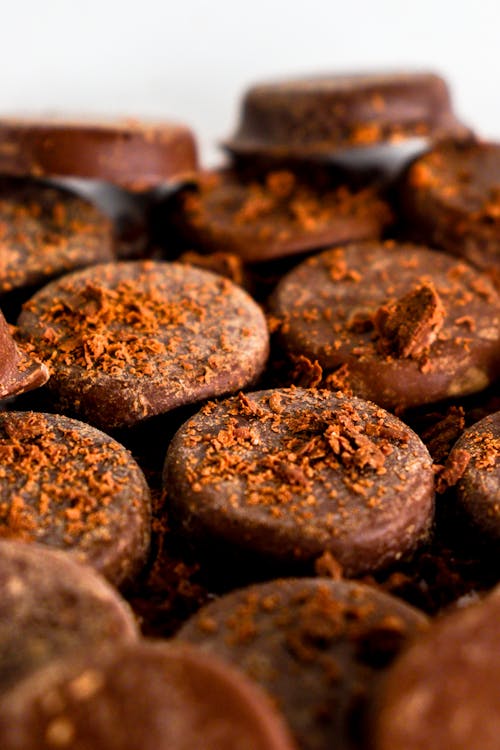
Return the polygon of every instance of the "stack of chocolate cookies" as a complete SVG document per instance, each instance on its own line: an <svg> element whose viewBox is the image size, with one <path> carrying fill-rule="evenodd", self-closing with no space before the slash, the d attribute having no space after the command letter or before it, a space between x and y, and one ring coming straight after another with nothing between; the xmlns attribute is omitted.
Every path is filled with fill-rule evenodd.
<svg viewBox="0 0 500 750"><path fill-rule="evenodd" d="M194 136L186 126L170 123L97 123L0 119L0 308L0 399L0 747L4 750L327 750L499 749L500 744L499 658L500 532L500 145L484 142L455 116L446 82L433 73L323 76L254 86L246 92L236 133L222 144L227 157L219 169L199 170Z"/></svg>

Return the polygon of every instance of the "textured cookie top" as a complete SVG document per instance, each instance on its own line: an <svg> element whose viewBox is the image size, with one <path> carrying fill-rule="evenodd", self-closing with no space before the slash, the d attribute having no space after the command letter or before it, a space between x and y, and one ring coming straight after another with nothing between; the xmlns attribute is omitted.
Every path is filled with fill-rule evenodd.
<svg viewBox="0 0 500 750"><path fill-rule="evenodd" d="M163 476L169 507L191 538L197 535L215 543L223 542L287 563L312 560L328 549L351 576L381 566L415 546L427 532L433 516L433 475L430 456L418 437L402 422L374 404L324 391L297 389L271 390L239 395L220 403L209 403L179 430L169 448Z"/></svg>
<svg viewBox="0 0 500 750"><path fill-rule="evenodd" d="M152 188L163 182L176 179L197 169L196 145L193 133L185 125L169 122L147 122L134 119L107 121L48 119L33 118L0 118L0 173L13 175L41 177L84 177L110 181L127 189L140 191Z"/></svg>
<svg viewBox="0 0 500 750"><path fill-rule="evenodd" d="M243 100L240 124L234 136L226 142L227 148L237 154L256 154L303 157L332 153L353 147L368 146L385 142L396 142L409 137L427 136L434 137L450 134L463 137L468 131L455 119L447 86L443 79L433 73L387 73L389 74L328 75L264 84L258 84L249 89Z"/></svg>
<svg viewBox="0 0 500 750"><path fill-rule="evenodd" d="M419 246L388 242L353 244L328 250L306 261L286 275L278 286L273 299L274 309L281 321L280 339L291 355L302 355L317 363L328 372L345 365L332 381L333 387L348 386L357 394L391 409L400 409L482 390L500 374L500 298L489 280L469 265L444 254Z"/></svg>
<svg viewBox="0 0 500 750"><path fill-rule="evenodd" d="M264 367L268 351L268 330L262 311L245 292L228 280L211 273L178 264L145 262L101 265L67 276L46 286L27 303L19 320L19 335L48 366L52 374L51 388L57 392L63 409L75 410L97 426L114 427L132 424L153 415L166 412L176 407L243 387L256 378Z"/></svg>

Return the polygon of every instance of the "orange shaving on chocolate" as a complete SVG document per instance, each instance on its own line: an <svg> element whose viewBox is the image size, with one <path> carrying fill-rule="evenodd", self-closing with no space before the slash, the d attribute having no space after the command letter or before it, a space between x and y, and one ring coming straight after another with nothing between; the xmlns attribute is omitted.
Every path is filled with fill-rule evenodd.
<svg viewBox="0 0 500 750"><path fill-rule="evenodd" d="M380 307L373 316L373 322L378 338L378 342L381 352L391 354L397 357L406 357L417 359L432 345L443 325L446 312L442 301L432 282L426 282L417 286L397 300L390 301Z"/></svg>

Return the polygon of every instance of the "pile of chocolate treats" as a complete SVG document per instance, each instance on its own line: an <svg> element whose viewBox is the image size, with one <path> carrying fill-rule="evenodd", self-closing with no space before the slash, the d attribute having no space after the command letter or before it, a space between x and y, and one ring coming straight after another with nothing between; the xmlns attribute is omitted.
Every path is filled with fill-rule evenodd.
<svg viewBox="0 0 500 750"><path fill-rule="evenodd" d="M239 127L224 146L228 158L220 169L198 171L194 136L185 126L0 119L0 646L0 748L8 750L500 750L500 144L486 143L455 117L445 81L433 74L327 76L253 86L243 98Z"/></svg>

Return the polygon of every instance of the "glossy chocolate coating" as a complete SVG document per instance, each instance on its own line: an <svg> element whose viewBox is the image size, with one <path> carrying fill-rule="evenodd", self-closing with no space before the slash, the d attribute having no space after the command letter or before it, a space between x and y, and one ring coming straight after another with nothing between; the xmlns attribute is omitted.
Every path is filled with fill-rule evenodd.
<svg viewBox="0 0 500 750"><path fill-rule="evenodd" d="M132 613L113 588L99 575L89 567L79 563L71 555L36 544L29 544L2 539L0 545L0 693L5 692L28 675L57 658L74 653L89 647L95 648L109 642L117 643L137 639L137 629Z"/></svg>
<svg viewBox="0 0 500 750"><path fill-rule="evenodd" d="M273 298L273 308L282 321L280 340L290 355L303 355L312 361L317 360L326 375L343 365L330 387L350 387L355 394L374 401L391 410L398 410L482 390L500 376L500 298L489 279L465 262L419 245L388 243L357 243L328 250L308 260L290 272L279 284Z"/></svg>
<svg viewBox="0 0 500 750"><path fill-rule="evenodd" d="M155 642L143 642L133 645L117 646L105 653L90 652L86 658L62 661L21 684L1 702L0 741L3 750L24 750L36 746L40 750L53 750L66 747L75 750L225 750L294 750L294 745L283 722L264 694L241 673L224 662L193 647Z"/></svg>
<svg viewBox="0 0 500 750"><path fill-rule="evenodd" d="M183 626L176 638L201 646L205 652L217 655L236 664L265 689L281 708L302 750L322 750L332 747L344 750L366 747L362 738L365 701L377 677L393 659L407 639L418 634L426 625L426 617L408 605L373 588L354 583L321 579L287 579L253 586L231 593L204 607Z"/></svg>
<svg viewBox="0 0 500 750"><path fill-rule="evenodd" d="M196 145L193 134L186 126L169 122L151 123L130 119L111 121L84 121L4 118L0 120L0 172L4 174L40 177L83 177L105 180L135 191L147 190L167 181L177 180L197 169Z"/></svg>
<svg viewBox="0 0 500 750"><path fill-rule="evenodd" d="M498 678L500 667L500 597L498 592L491 595L483 602L454 613L438 622L398 660L387 674L383 689L378 695L374 710L373 749L378 750L463 750L497 750L500 733Z"/></svg>
<svg viewBox="0 0 500 750"><path fill-rule="evenodd" d="M179 264L145 262L101 265L67 276L46 286L27 303L19 319L19 334L51 369L50 388L61 410L77 414L85 420L105 429L127 426L187 404L244 387L253 381L263 369L268 353L268 330L262 310L245 292L228 280L211 273Z"/></svg>
<svg viewBox="0 0 500 750"><path fill-rule="evenodd" d="M178 431L169 448L163 474L170 512L188 538L211 544L215 550L222 545L282 564L310 563L328 550L350 576L379 568L414 548L427 535L433 516L433 474L430 456L418 437L402 422L374 404L325 392L297 388L263 391L234 397L218 404L208 404Z"/></svg>
<svg viewBox="0 0 500 750"><path fill-rule="evenodd" d="M2 471L0 475L0 536L25 541L34 541L65 550L72 550L80 560L92 566L118 587L133 580L143 565L149 549L151 505L150 492L143 474L129 452L115 440L88 425L61 415L42 414L33 412L7 412L0 415L0 454L2 458Z"/></svg>
<svg viewBox="0 0 500 750"><path fill-rule="evenodd" d="M416 136L441 137L445 135L466 136L469 131L454 117L448 88L444 80L433 73L402 73L319 76L281 82L257 84L248 90L243 100L240 123L234 136L225 142L226 148L238 155L261 154L266 156L303 158L326 155L351 148L369 146Z"/></svg>

